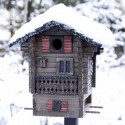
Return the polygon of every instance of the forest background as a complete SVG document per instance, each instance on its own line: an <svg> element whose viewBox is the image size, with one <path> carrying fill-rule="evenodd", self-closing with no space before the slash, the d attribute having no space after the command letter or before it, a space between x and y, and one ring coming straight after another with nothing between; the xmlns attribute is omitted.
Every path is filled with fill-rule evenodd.
<svg viewBox="0 0 125 125"><path fill-rule="evenodd" d="M80 13L92 19L93 20L103 24L113 32L116 42L112 45L108 46L104 46L104 50L102 54L98 57L97 68L97 90L95 89L93 90L95 103L101 104L107 107L106 100L103 99L109 97L110 102L109 107L113 106L113 109L107 108L106 113L108 114L107 110L111 110L114 117L112 118L107 115L106 116L102 113L100 117L100 122L102 121L106 124L114 124L113 120L118 125L125 124L125 114L122 110L124 110L125 100L123 96L125 94L124 89L125 77L124 73L125 69L125 8L125 4L124 0L1 0L0 3L0 125L11 125L12 121L14 125L14 120L17 116L22 111L24 106L27 106L27 102L25 105L23 99L29 98L28 91L28 79L27 81L28 73L28 67L27 58L20 52L19 48L8 48L8 42L15 32L18 29L24 24L29 21L34 17L44 12L52 6L61 3L63 3L68 6L73 8ZM41 117L37 119L39 125L50 124L47 118L42 119ZM93 122L92 123L87 120L86 124L91 125L98 124ZM108 91L106 96L102 91L103 88L103 91ZM28 103L32 103L30 97ZM121 106L121 109L117 108ZM102 79L104 80L102 83ZM23 115L26 113L22 113ZM52 124L58 124L54 123ZM63 123L58 123L59 124Z"/></svg>

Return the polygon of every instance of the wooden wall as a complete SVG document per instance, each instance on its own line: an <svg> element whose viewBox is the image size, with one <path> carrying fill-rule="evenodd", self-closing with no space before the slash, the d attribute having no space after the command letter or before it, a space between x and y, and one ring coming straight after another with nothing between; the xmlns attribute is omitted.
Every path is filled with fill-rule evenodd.
<svg viewBox="0 0 125 125"><path fill-rule="evenodd" d="M89 94L87 95L91 94L92 89L93 85L93 83L95 83L93 76L95 75L95 69L96 71L95 63L95 61L94 63L96 57L95 54L97 50L97 47L94 46L90 44L84 42L83 45L83 84L84 94ZM93 71L90 71L91 70Z"/></svg>
<svg viewBox="0 0 125 125"><path fill-rule="evenodd" d="M42 95L42 96L38 94L34 94L33 97L34 102L34 106L35 110L33 110L33 114L39 116L50 116L61 117L65 117L78 118L79 116L79 110L81 110L79 106L79 97L77 96L66 96L50 95ZM55 112L53 111L51 112L47 110L47 104L48 100L51 100L49 99L54 100L64 100L68 102L68 111L66 112Z"/></svg>
<svg viewBox="0 0 125 125"><path fill-rule="evenodd" d="M48 35L48 36L52 35L59 36L63 34L64 35L72 35L72 34L62 31L57 28L53 28L38 36L32 37L29 41L29 42L23 44L21 48L22 50L26 52L29 58L29 88L31 93L33 93L33 105L34 105L33 109L34 115L53 116L74 117L78 118L79 117L83 117L84 114L85 116L85 107L87 103L91 103L91 100L89 101L86 100L91 96L92 88L92 86L95 86L95 62L93 68L93 73L92 75L89 71L90 66L89 62L91 61L95 61L97 47L94 46L85 42L86 41L80 41L77 37L73 36L73 44L72 53L67 53L69 54L63 53L43 53L42 50L42 35ZM35 76L36 74L41 75L50 75L57 74L57 58L73 58L73 74L74 76L78 76L78 94L70 95L55 95L43 93L36 94L35 91ZM50 99L61 100L67 100L68 104L68 112L48 112L46 108L47 101ZM46 58L46 68L41 66L40 61L43 57Z"/></svg>

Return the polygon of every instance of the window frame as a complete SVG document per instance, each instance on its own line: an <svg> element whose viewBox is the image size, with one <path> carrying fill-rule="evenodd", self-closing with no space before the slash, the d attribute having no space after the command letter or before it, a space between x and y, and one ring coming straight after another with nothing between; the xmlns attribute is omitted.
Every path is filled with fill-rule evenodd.
<svg viewBox="0 0 125 125"><path fill-rule="evenodd" d="M56 58L56 64L57 62L56 69L56 73L59 74L66 74L73 75L73 58ZM60 72L60 61L64 61L64 72ZM70 72L66 72L66 61L69 61L70 63Z"/></svg>

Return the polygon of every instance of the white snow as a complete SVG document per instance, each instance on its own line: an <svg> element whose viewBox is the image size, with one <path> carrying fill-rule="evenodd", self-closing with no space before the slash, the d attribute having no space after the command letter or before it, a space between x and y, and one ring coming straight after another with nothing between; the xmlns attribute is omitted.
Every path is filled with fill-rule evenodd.
<svg viewBox="0 0 125 125"><path fill-rule="evenodd" d="M125 123L125 96L124 98L125 92L124 90L125 86L125 76L124 72L125 70L125 66L120 66L122 67L114 68L108 68L104 70L100 69L97 69L97 81L96 88L93 89L93 105L99 106L103 106L103 109L99 110L102 112L99 114L87 114L84 118L80 118L79 121L79 125L84 125L82 124L91 125L99 125L97 124L106 125L124 125ZM41 125L40 122L44 125L46 120L48 120L48 125L53 125L57 123L59 123L63 125L63 122L64 118L50 117L37 117L32 115L32 111L28 110L23 110L23 107L16 115L9 120L7 125L29 125L27 124L34 125ZM32 99L30 96L27 92L23 92L21 99L19 95L15 95L17 96L17 98L13 98L13 100L11 100L15 105L20 107L27 106L28 106L27 103L30 102L30 104ZM18 83L17 82L14 82L12 86L13 86ZM23 80L25 81L27 79L26 76ZM23 83L24 86L26 86L29 84L25 84ZM21 82L17 84L20 86ZM8 100L10 96L8 94ZM97 61L100 59L99 57ZM102 55L103 57L105 56L103 55ZM19 78L18 76L17 80ZM28 94L29 96L29 97L27 96Z"/></svg>
<svg viewBox="0 0 125 125"><path fill-rule="evenodd" d="M52 7L44 13L39 15L33 19L29 22L25 24L18 30L17 30L15 34L11 39L9 43L13 43L15 41L19 38L23 37L24 36L28 33L30 33L34 31L38 28L43 26L44 24L49 22L51 21L55 21L62 24L65 24L68 28L73 29L77 32L82 34L90 38L99 43L106 45L113 44L114 42L114 37L111 31L103 25L93 21L90 19L84 16L83 16L77 12L72 8L66 7L66 6L62 4L59 4Z"/></svg>
<svg viewBox="0 0 125 125"><path fill-rule="evenodd" d="M0 21L0 41L5 41L10 39L10 32L8 30L9 27L6 26L10 23L8 22L9 14L4 8L3 10L1 6L0 11L0 18L1 16ZM2 24L2 25L1 26L1 24Z"/></svg>
<svg viewBox="0 0 125 125"><path fill-rule="evenodd" d="M0 39L1 41L8 40L9 40L10 36L10 33L5 29L0 28ZM4 35L5 33L6 35L7 36Z"/></svg>
<svg viewBox="0 0 125 125"><path fill-rule="evenodd" d="M122 8L124 11L125 13L125 0L120 0L122 7Z"/></svg>
<svg viewBox="0 0 125 125"><path fill-rule="evenodd" d="M7 54L3 57L0 57L0 125L45 125L45 122L48 118L48 125L56 125L56 123L59 123L63 125L63 118L49 117L37 117L32 115L32 111L26 110L24 110L24 107L32 108L32 96L28 91L28 64L25 62L22 66L21 61L22 57L18 54L12 53L14 52L9 52L9 54ZM97 67L96 88L93 89L93 105L102 106L103 106L103 109L101 109L101 114L97 115L98 114L88 114L83 118L79 119L79 125L125 125L125 55L124 55L118 60L117 61L115 56L117 56L113 53L113 49L112 47L110 48L106 48L104 52L97 58L97 64L99 67L98 69ZM13 40L23 36L28 32L32 32L28 29L24 30L27 25L27 24L22 27L22 28L18 30L19 34L17 33L14 35ZM112 39L112 35L110 31L106 28L102 27L104 28L106 32L102 33L106 35L107 29L109 33L109 37L106 37L107 41L102 41L105 42L111 42L110 39ZM32 26L33 23L29 22L28 25L34 31L33 27L37 28L36 26ZM42 25L41 24L45 23L46 19L44 20L40 20L38 27ZM92 35L88 30L92 29L88 25L87 33L89 33ZM66 12L65 9L67 10L71 9L71 13L72 11L71 7L66 9L65 6L64 12ZM26 72L21 71L23 68L27 68ZM122 45L123 43L119 41L120 42L114 43ZM52 8L46 12L51 14L51 12L49 12ZM110 68L114 65L117 66L114 68ZM62 7L63 9L63 5L59 5L61 9ZM60 12L64 10L59 9L58 12ZM75 17L73 20L77 20ZM96 34L97 35L99 31L97 31ZM59 18L55 16L54 18ZM94 32L93 36L93 38L95 34ZM119 65L122 63L124 65ZM61 14L59 17L60 17L61 20ZM75 12L73 11L73 13L77 13ZM79 15L80 17L81 19L81 15ZM98 28L94 30L96 31ZM41 14L40 19L41 19L41 15L43 17ZM72 22L68 22L71 23L72 25ZM11 42L13 42L12 39ZM90 19L85 19L88 20ZM35 22L37 21L32 21ZM10 110L11 107L11 112Z"/></svg>
<svg viewBox="0 0 125 125"><path fill-rule="evenodd" d="M33 111L27 111L21 110L18 115L16 115L12 120L11 119L7 125L40 125L40 121L39 117L33 117L32 112Z"/></svg>

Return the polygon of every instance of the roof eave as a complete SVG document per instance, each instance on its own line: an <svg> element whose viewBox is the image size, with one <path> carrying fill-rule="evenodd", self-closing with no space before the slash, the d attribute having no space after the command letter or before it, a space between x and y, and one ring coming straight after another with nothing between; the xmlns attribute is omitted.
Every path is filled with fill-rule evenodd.
<svg viewBox="0 0 125 125"><path fill-rule="evenodd" d="M69 32L75 36L79 37L78 38L87 42L94 45L95 46L99 47L99 48L103 45L99 43L90 38L86 37L85 35L75 31L75 30L71 28L64 24L54 21L51 21L44 24L44 25L34 30L34 31L27 34L24 34L26 35L22 37L17 39L17 40L12 43L9 44L9 47L11 47L17 44L21 44L27 41L29 38L34 36L37 35L41 34L41 33L46 31L50 29L51 28L56 26L62 30L66 30L64 31Z"/></svg>

